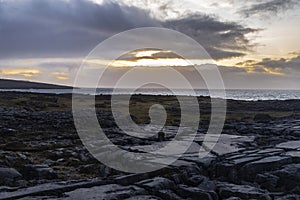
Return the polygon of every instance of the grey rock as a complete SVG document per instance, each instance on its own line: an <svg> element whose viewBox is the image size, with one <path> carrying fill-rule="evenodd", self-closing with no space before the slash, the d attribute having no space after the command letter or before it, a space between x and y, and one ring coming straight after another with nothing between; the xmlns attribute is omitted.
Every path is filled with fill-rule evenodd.
<svg viewBox="0 0 300 200"><path fill-rule="evenodd" d="M81 173L90 174L97 174L102 177L108 177L111 172L110 168L106 167L105 165L99 164L87 164L89 165L84 165L79 168L79 170Z"/></svg>
<svg viewBox="0 0 300 200"><path fill-rule="evenodd" d="M276 190L278 183L279 179L280 179L279 177L274 175L270 173L267 173L263 174L258 174L255 179L256 184L257 183L264 188L268 189L270 191L276 191Z"/></svg>
<svg viewBox="0 0 300 200"><path fill-rule="evenodd" d="M300 200L300 195L293 194L289 194L289 195L278 197L273 198L276 200Z"/></svg>
<svg viewBox="0 0 300 200"><path fill-rule="evenodd" d="M231 197L226 199L224 200L241 200L241 198L235 197Z"/></svg>
<svg viewBox="0 0 300 200"><path fill-rule="evenodd" d="M200 158L198 158L197 157L196 162L205 168L208 168L211 164L216 158L215 157L211 157L210 155L210 157L206 156L206 157L198 159Z"/></svg>
<svg viewBox="0 0 300 200"><path fill-rule="evenodd" d="M285 166L281 169L273 172L272 174L273 174L279 177L280 179L278 184L282 187L286 188L288 191L293 189L299 186L300 180L300 164L291 164Z"/></svg>
<svg viewBox="0 0 300 200"><path fill-rule="evenodd" d="M237 179L237 169L236 169L234 164L233 163L221 162L219 163L218 163L214 166L214 170L213 170L215 178L216 177L222 177L231 181L235 182Z"/></svg>
<svg viewBox="0 0 300 200"><path fill-rule="evenodd" d="M226 183L219 182L217 185L218 185L219 194L222 199L230 198L233 197L237 197L243 199L253 199L270 200L272 199L268 193L267 191L260 189L247 185L238 185Z"/></svg>
<svg viewBox="0 0 300 200"><path fill-rule="evenodd" d="M123 186L115 184L107 184L109 185L97 186L89 188L83 188L68 192L64 194L68 196L67 197L62 199L69 200L83 200L81 199L89 200L102 199L100 200L120 199L124 199L135 196L140 195L147 195L147 193L144 189L134 186Z"/></svg>
<svg viewBox="0 0 300 200"><path fill-rule="evenodd" d="M197 165L193 163L193 164L188 165L184 168L184 172L185 170L190 176L194 175L198 175L202 173L203 171L202 167L200 165L200 167Z"/></svg>
<svg viewBox="0 0 300 200"><path fill-rule="evenodd" d="M176 183L174 184L178 184L186 182L190 177L187 173L188 172L183 171L182 172L173 174L172 176L171 174L171 179Z"/></svg>
<svg viewBox="0 0 300 200"><path fill-rule="evenodd" d="M12 168L0 168L0 185L7 185L12 186L10 185L15 185L15 183L16 181L21 179L22 177L22 176L16 169Z"/></svg>
<svg viewBox="0 0 300 200"><path fill-rule="evenodd" d="M32 197L32 199L36 199L38 200L43 199L47 199L53 196L54 195L62 195L67 192L73 191L80 188L89 188L105 184L109 185L112 182L100 180L95 179L97 180L75 181L70 181L56 182L40 184L35 186L24 188L19 188L11 189L6 192L2 192L0 196L0 199L21 199L19 198L29 199L29 197ZM45 196L42 198L38 196L40 196ZM53 199L57 199L57 196L56 198Z"/></svg>
<svg viewBox="0 0 300 200"><path fill-rule="evenodd" d="M158 195L161 199L166 200L180 200L183 198L181 197L176 194L171 190L166 189L168 190L162 190L156 191L154 192L157 197Z"/></svg>
<svg viewBox="0 0 300 200"><path fill-rule="evenodd" d="M192 187L185 185L179 185L176 191L178 195L179 195L185 198L195 199L196 200L200 199L207 200L212 200L216 198L217 196L218 195L214 195L214 192L208 192L196 187ZM213 194L213 196L210 194L211 193Z"/></svg>
<svg viewBox="0 0 300 200"><path fill-rule="evenodd" d="M255 177L257 174L269 171L274 170L286 164L288 164L292 162L292 159L289 157L272 156L272 157L263 158L263 159L256 161L248 163L242 167L239 171L239 176L245 178L245 180L252 181L256 178Z"/></svg>
<svg viewBox="0 0 300 200"><path fill-rule="evenodd" d="M174 189L175 187L175 183L172 181L168 179L161 177L156 177L152 179L148 179L137 183L137 185L141 186L141 187L153 190L159 190L170 189Z"/></svg>
<svg viewBox="0 0 300 200"><path fill-rule="evenodd" d="M278 148L281 148L286 149L295 150L299 148L300 148L300 142L299 140L297 141L292 141L281 143L275 146Z"/></svg>
<svg viewBox="0 0 300 200"><path fill-rule="evenodd" d="M297 137L300 137L300 130L295 130L291 132L290 135Z"/></svg>
<svg viewBox="0 0 300 200"><path fill-rule="evenodd" d="M53 179L57 178L57 176L54 170L47 165L24 165L20 171L25 178L29 180L34 179Z"/></svg>
<svg viewBox="0 0 300 200"><path fill-rule="evenodd" d="M196 187L197 186L207 179L206 177L199 175L195 175L193 176L189 178L188 177L187 183L192 186Z"/></svg>
<svg viewBox="0 0 300 200"><path fill-rule="evenodd" d="M44 161L43 164L44 165L48 165L48 166L53 164L54 163L56 162L50 159L48 159Z"/></svg>
<svg viewBox="0 0 300 200"><path fill-rule="evenodd" d="M209 180L207 177L203 182L198 185L197 187L206 191L212 191L216 189L216 186L214 182Z"/></svg>
<svg viewBox="0 0 300 200"><path fill-rule="evenodd" d="M251 162L252 162L262 159L260 158L264 158L262 156L257 154L258 155L252 156L245 156L241 158L235 159L231 162L235 163L233 164L238 167L243 165L244 164Z"/></svg>
<svg viewBox="0 0 300 200"><path fill-rule="evenodd" d="M140 181L144 180L148 178L148 175L146 174L131 174L129 175L122 175L115 178L114 181L118 184L123 185L127 185L125 186L129 185L134 184Z"/></svg>
<svg viewBox="0 0 300 200"><path fill-rule="evenodd" d="M268 149L264 149L257 152L259 154L266 154L270 155L271 153L271 155L280 153L284 152L284 150L275 148L266 148Z"/></svg>
<svg viewBox="0 0 300 200"><path fill-rule="evenodd" d="M161 200L161 198L155 196L149 195L139 195L137 196L136 196L124 199L125 200L146 200L144 199L151 200Z"/></svg>
<svg viewBox="0 0 300 200"><path fill-rule="evenodd" d="M292 157L293 161L293 163L300 163L300 151L298 150L296 151L291 151L286 153L285 155L288 156Z"/></svg>

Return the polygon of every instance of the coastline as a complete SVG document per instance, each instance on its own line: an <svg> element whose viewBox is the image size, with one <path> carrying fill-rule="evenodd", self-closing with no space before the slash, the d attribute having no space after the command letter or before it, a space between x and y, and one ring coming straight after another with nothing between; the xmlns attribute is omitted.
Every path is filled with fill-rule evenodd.
<svg viewBox="0 0 300 200"><path fill-rule="evenodd" d="M38 87L34 88L26 89L0 89L0 92L16 92L29 93L52 94L71 94L73 93L91 95L132 95L155 96L183 96L206 97L211 97L225 99L230 100L253 101L278 100L295 100L300 99L300 90L271 90L263 89L258 90L248 89L228 89L224 91L220 90L212 90L211 93L207 90L203 89L188 90L182 89L175 89L171 91L164 89L147 88L143 89L133 90L124 88L115 90L111 88L99 88L95 89L87 88L70 88L58 89L59 85L57 88L49 89L42 89Z"/></svg>

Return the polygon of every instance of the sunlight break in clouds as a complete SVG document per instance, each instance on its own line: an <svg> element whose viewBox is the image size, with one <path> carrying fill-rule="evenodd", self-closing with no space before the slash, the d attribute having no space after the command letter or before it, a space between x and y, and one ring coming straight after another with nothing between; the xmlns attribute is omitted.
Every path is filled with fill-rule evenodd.
<svg viewBox="0 0 300 200"><path fill-rule="evenodd" d="M22 69L4 69L0 70L0 74L4 76L9 75L20 75L26 77L30 77L40 74L40 71L37 69L28 69L24 68Z"/></svg>
<svg viewBox="0 0 300 200"><path fill-rule="evenodd" d="M154 55L152 54L156 54L162 52L159 50L143 50L145 51L141 51L133 52L134 56L138 58L141 57L150 57Z"/></svg>

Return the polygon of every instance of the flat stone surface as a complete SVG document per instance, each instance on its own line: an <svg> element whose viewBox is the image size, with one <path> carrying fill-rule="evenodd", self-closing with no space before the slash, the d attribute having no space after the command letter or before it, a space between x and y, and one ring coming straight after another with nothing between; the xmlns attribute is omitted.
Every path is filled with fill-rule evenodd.
<svg viewBox="0 0 300 200"><path fill-rule="evenodd" d="M259 154L269 154L280 153L284 151L285 150L273 148L266 148L268 149L264 149L257 152Z"/></svg>
<svg viewBox="0 0 300 200"><path fill-rule="evenodd" d="M168 179L160 177L154 177L156 178L141 181L135 184L142 186L143 187L154 189L156 190L171 189L175 188L175 185L173 181L171 181Z"/></svg>
<svg viewBox="0 0 300 200"><path fill-rule="evenodd" d="M267 191L263 190L247 185L238 185L226 183L218 183L219 193L219 194L222 198L226 198L237 197L243 199L262 199L269 200L273 199L267 194Z"/></svg>
<svg viewBox="0 0 300 200"><path fill-rule="evenodd" d="M245 180L249 181L253 181L255 178L257 174L262 173L267 171L271 171L277 169L286 164L288 164L292 162L292 159L289 157L273 156L271 157L263 158L263 159L245 164L244 166L240 168L239 173L239 175L243 177Z"/></svg>
<svg viewBox="0 0 300 200"><path fill-rule="evenodd" d="M155 196L149 195L139 195L137 196L136 196L124 199L125 200L147 200L145 199L150 200L161 200L161 198Z"/></svg>
<svg viewBox="0 0 300 200"><path fill-rule="evenodd" d="M300 151L289 151L291 152L287 152L285 155L297 158L300 158Z"/></svg>
<svg viewBox="0 0 300 200"><path fill-rule="evenodd" d="M300 148L300 141L288 141L290 142L286 142L276 145L277 148L290 149L294 150Z"/></svg>
<svg viewBox="0 0 300 200"><path fill-rule="evenodd" d="M202 141L206 141L202 144L204 148L209 150L212 146L212 152L213 152L218 155L222 155L239 151L241 149L239 146L239 145L244 143L253 141L255 137L251 136L241 136L237 135L221 134L219 138L218 137L213 135L207 138L203 137L202 140Z"/></svg>
<svg viewBox="0 0 300 200"><path fill-rule="evenodd" d="M288 160L288 157L274 156L265 158L262 159L251 163L254 165L257 164L265 164L272 163L283 162Z"/></svg>
<svg viewBox="0 0 300 200"><path fill-rule="evenodd" d="M85 200L106 199L123 199L131 197L137 195L144 195L148 193L143 189L135 186L122 186L115 184L109 184L111 185L106 185L89 188L83 188L68 192L64 194L68 196L61 199L68 200L80 200L84 199Z"/></svg>
<svg viewBox="0 0 300 200"><path fill-rule="evenodd" d="M262 157L258 155L259 156L253 157L247 157L236 159L232 161L235 165L239 165L247 163L254 161L256 161L262 158Z"/></svg>
<svg viewBox="0 0 300 200"><path fill-rule="evenodd" d="M43 194L47 193L51 194L52 193L56 193L59 191L61 192L74 190L78 188L93 187L91 186L107 184L110 182L105 182L101 180L89 180L87 181L67 182L48 183L36 185L36 186L26 188L22 188L18 190L9 191L1 193L0 198L1 200L4 199L16 199L28 196L37 196L43 193Z"/></svg>

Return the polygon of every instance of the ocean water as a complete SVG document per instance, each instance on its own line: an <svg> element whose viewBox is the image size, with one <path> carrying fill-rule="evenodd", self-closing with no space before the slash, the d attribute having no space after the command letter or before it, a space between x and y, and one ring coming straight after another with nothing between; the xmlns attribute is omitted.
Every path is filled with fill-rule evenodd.
<svg viewBox="0 0 300 200"><path fill-rule="evenodd" d="M240 90L242 89L234 90L225 90L226 95L225 99L244 100L248 101L269 100L283 100L300 99L300 90ZM182 89L177 89L172 91L165 89L152 89L146 88L148 89L140 89L133 92L128 89L119 89L114 91L111 89L97 89L96 92L97 95L109 95L113 94L117 95L128 94L133 95L131 94L152 95L177 95L192 96L190 95L197 96L211 96L208 90L204 90L200 89L194 91ZM74 91L71 89L0 89L0 91L8 91L27 92L38 93L59 94L69 94ZM92 95L95 94L93 89L81 89L79 93ZM218 91L216 90L213 97L222 97L222 95L218 95Z"/></svg>

